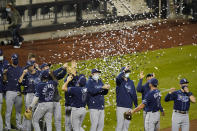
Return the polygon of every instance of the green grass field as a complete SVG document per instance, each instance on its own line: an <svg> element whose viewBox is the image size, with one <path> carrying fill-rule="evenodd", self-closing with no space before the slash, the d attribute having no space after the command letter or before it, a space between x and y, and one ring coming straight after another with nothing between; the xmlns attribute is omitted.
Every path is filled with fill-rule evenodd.
<svg viewBox="0 0 197 131"><path fill-rule="evenodd" d="M106 105L105 112L105 122L104 131L114 131L116 126L116 108L115 85L115 78L118 74L122 66L129 64L132 68L132 72L130 76L131 79L134 80L136 87L137 85L140 71L144 71L145 74L149 73L154 72L159 81L159 88L162 92L162 105L165 111L165 117L161 117L161 129L171 126L171 118L173 102L167 102L169 103L164 102L164 98L167 93L168 92L164 90L174 87L179 89L179 80L182 78L186 78L190 81L189 86L190 91L197 97L197 82L195 81L197 77L197 45L190 45L188 46L184 46L173 48L145 52L139 53L128 54L126 55L109 57L83 61L78 61L78 72L83 73L88 77L90 74L90 69L95 68L99 68L102 72L102 79L104 83L108 83L112 86L108 94L105 98ZM138 112L140 113L135 114L131 122L129 130L132 131L138 131L143 130L143 123L142 112ZM190 113L190 120L197 119L197 112L196 107L197 109L197 104L191 104ZM85 130L89 130L90 126L89 113L87 113L83 126ZM64 99L61 100L62 108L62 117L63 115L62 124L64 129ZM138 93L138 103L141 104L141 94ZM4 101L3 110L3 116L4 118L5 107L5 103ZM51 68L56 69L61 65L55 65ZM15 123L15 118L12 114L12 123ZM64 81L60 81L60 88ZM62 96L64 96L64 92L60 91Z"/></svg>

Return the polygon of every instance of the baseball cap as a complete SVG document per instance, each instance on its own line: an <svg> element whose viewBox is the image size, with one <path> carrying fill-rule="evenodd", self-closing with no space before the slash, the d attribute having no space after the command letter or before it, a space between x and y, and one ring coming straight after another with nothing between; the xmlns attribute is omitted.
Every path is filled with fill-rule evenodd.
<svg viewBox="0 0 197 131"><path fill-rule="evenodd" d="M180 84L186 84L190 82L186 79L184 78L180 80Z"/></svg>
<svg viewBox="0 0 197 131"><path fill-rule="evenodd" d="M122 73L124 71L126 67L122 67L121 70ZM125 73L130 73L132 71L130 70L126 70Z"/></svg>
<svg viewBox="0 0 197 131"><path fill-rule="evenodd" d="M149 83L156 87L158 86L158 80L155 78L153 78L149 80Z"/></svg>
<svg viewBox="0 0 197 131"><path fill-rule="evenodd" d="M0 48L0 56L3 56L3 52Z"/></svg>
<svg viewBox="0 0 197 131"><path fill-rule="evenodd" d="M150 73L146 75L146 79L148 77L152 77L153 75L154 74Z"/></svg>
<svg viewBox="0 0 197 131"><path fill-rule="evenodd" d="M29 68L29 67L34 65L35 64L31 61L28 61L26 64L25 69Z"/></svg>
<svg viewBox="0 0 197 131"><path fill-rule="evenodd" d="M40 69L42 69L47 66L49 66L50 68L51 64L45 63L43 63L40 67Z"/></svg>
<svg viewBox="0 0 197 131"><path fill-rule="evenodd" d="M13 54L11 57L12 60L17 59L18 59L18 55L17 54Z"/></svg>
<svg viewBox="0 0 197 131"><path fill-rule="evenodd" d="M41 71L41 78L42 78L46 79L49 78L49 70L43 70L45 71Z"/></svg>
<svg viewBox="0 0 197 131"><path fill-rule="evenodd" d="M100 73L102 72L97 69L92 69L91 74L96 73Z"/></svg>

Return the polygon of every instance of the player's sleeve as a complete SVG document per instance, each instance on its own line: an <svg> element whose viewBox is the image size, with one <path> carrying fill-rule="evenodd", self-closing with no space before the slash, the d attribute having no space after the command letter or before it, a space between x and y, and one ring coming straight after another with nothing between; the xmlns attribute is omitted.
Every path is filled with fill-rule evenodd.
<svg viewBox="0 0 197 131"><path fill-rule="evenodd" d="M27 81L27 73L23 78L21 85L22 84L25 88Z"/></svg>
<svg viewBox="0 0 197 131"><path fill-rule="evenodd" d="M142 86L143 79L140 79L137 86L137 92L139 92L143 93L144 91L143 84Z"/></svg>
<svg viewBox="0 0 197 131"><path fill-rule="evenodd" d="M53 70L53 74L57 80L60 80L64 78L67 73L66 69L64 69L61 67L56 70L54 72Z"/></svg>
<svg viewBox="0 0 197 131"><path fill-rule="evenodd" d="M107 89L103 89L101 93L103 95L107 95L109 90ZM101 81L102 84L100 85L104 86L103 82Z"/></svg>
<svg viewBox="0 0 197 131"><path fill-rule="evenodd" d="M116 82L117 86L120 86L121 84L124 80L123 76L126 74L123 72L121 72L116 78Z"/></svg>
<svg viewBox="0 0 197 131"><path fill-rule="evenodd" d="M4 65L4 69L8 69L9 65L10 65L8 61L6 60L5 59Z"/></svg>
<svg viewBox="0 0 197 131"><path fill-rule="evenodd" d="M88 91L88 93L92 95L96 95L102 93L104 90L101 88L95 88L92 82L91 81L90 79L87 83L87 86L86 84Z"/></svg>
<svg viewBox="0 0 197 131"><path fill-rule="evenodd" d="M135 107L139 106L138 105L137 96L135 86L133 82L132 83L132 96L134 103Z"/></svg>
<svg viewBox="0 0 197 131"><path fill-rule="evenodd" d="M36 85L35 88L35 95L36 97L40 97L40 89L39 85Z"/></svg>
<svg viewBox="0 0 197 131"><path fill-rule="evenodd" d="M75 91L75 87L68 87L68 91L67 92L69 95L73 95Z"/></svg>
<svg viewBox="0 0 197 131"><path fill-rule="evenodd" d="M170 94L169 93L165 96L165 100L166 102L174 100L178 97L177 96L176 92L174 92Z"/></svg>
<svg viewBox="0 0 197 131"><path fill-rule="evenodd" d="M150 96L148 92L145 96L144 101L143 99L142 104L147 105L150 99Z"/></svg>

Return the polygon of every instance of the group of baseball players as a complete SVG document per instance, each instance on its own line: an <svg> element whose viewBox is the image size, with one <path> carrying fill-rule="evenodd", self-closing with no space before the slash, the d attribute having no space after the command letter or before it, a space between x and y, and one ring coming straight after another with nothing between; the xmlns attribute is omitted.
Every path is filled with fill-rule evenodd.
<svg viewBox="0 0 197 131"><path fill-rule="evenodd" d="M11 121L10 123L13 105L15 105L16 121L16 129L23 131L32 131L33 129L36 131L52 131L52 117L54 117L54 122L56 131L61 131L62 127L61 123L62 119L61 106L60 102L61 98L59 91L65 92L65 131L84 131L82 124L87 112L86 107L87 106L90 113L90 118L91 124L90 131L102 131L104 127L104 122L105 114L104 116L105 101L104 96L108 94L108 90L110 89L110 85L103 83L100 77L102 72L96 69L92 69L90 77L87 80L85 74L80 74L77 70L77 63L73 60L70 65L66 63L61 67L55 70L50 70L50 64L44 63L40 66L36 63L36 58L34 54L29 54L26 66L22 68L18 65L19 61L19 57L16 53L11 56L10 64L4 57L3 52L4 51L0 50L0 131L3 131L3 122L1 114L3 99L5 95L6 106L5 121L5 130L11 130ZM117 109L116 107L117 124L116 131L128 131L130 122L134 113L143 109L144 125L144 131L159 131L160 123L160 111L163 116L164 112L161 102L161 93L158 88L158 81L152 73L146 75L146 83L142 86L144 75L142 71L140 74L140 79L136 89L142 94L142 102L139 106L135 87L133 80L130 79L130 66L121 67L119 75L116 78L116 97ZM188 79L180 79L180 89L176 91L172 88L165 98L165 102L174 101L174 107L172 117L172 131L179 131L179 127L184 131L189 131L189 118L188 113L191 102L195 103L196 99L189 90L188 85ZM24 101L26 110L23 118L21 117L22 103L22 95L24 95ZM60 90L58 88L58 81L64 78L64 83Z"/></svg>

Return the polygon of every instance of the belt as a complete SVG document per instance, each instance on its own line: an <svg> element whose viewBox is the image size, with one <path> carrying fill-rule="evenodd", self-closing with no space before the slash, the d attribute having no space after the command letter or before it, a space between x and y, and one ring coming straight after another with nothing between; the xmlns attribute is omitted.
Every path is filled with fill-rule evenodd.
<svg viewBox="0 0 197 131"><path fill-rule="evenodd" d="M147 111L146 113L153 112L151 113L159 112L157 111Z"/></svg>
<svg viewBox="0 0 197 131"><path fill-rule="evenodd" d="M174 110L176 112L182 114L187 114L189 112L187 111Z"/></svg>

